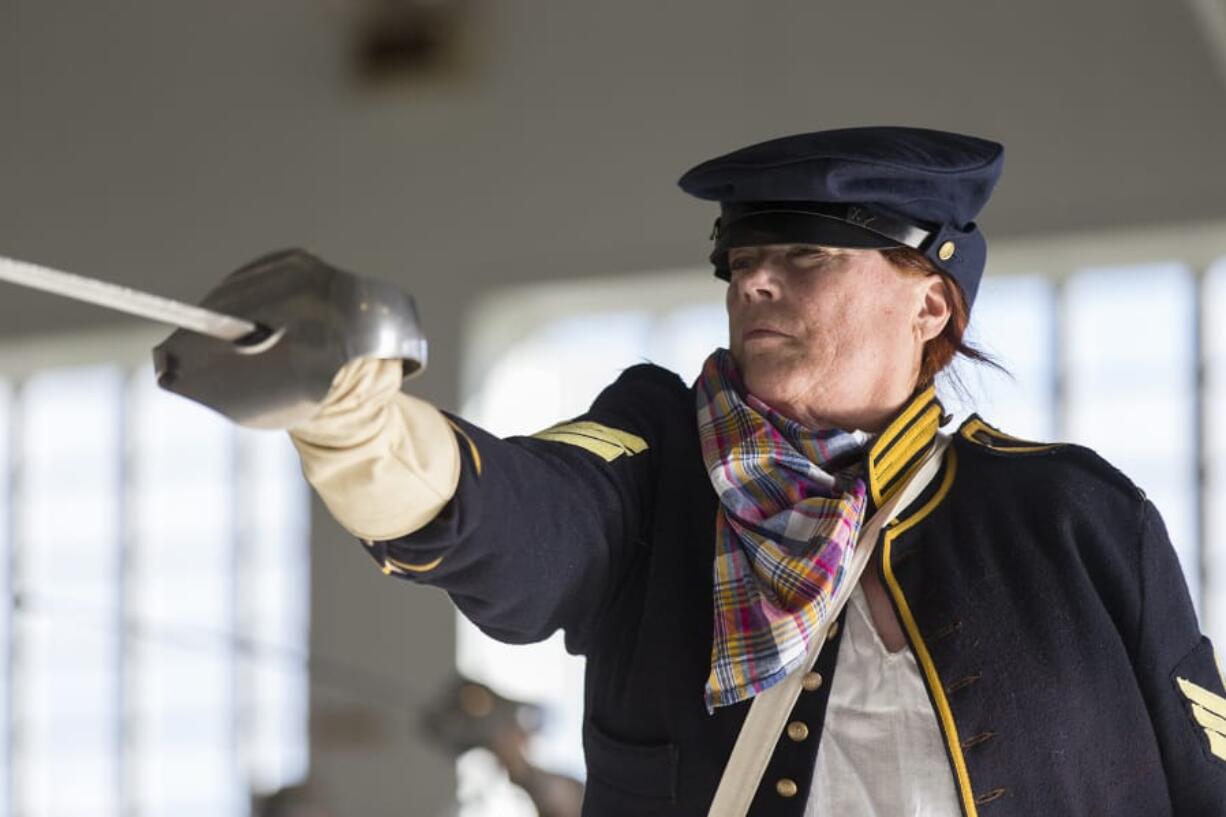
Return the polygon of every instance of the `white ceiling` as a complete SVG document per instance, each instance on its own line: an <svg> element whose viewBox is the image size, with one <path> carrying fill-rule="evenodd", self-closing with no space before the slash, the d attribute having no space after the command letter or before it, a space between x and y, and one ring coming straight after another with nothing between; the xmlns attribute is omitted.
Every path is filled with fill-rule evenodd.
<svg viewBox="0 0 1226 817"><path fill-rule="evenodd" d="M0 251L194 299L226 270L277 245L302 244L358 270L399 280L429 301L441 320L456 320L472 294L491 283L701 264L712 211L676 191L675 180L691 163L751 141L800 130L869 123L902 123L966 131L998 139L1007 145L1006 173L982 221L991 239L1131 225L1167 224L1226 217L1226 75L1211 24L1221 1L1078 0L817 3L812 0L620 0L616 4L539 0L472 2L463 69L443 78L374 89L357 87L347 72L344 18L322 0L131 0L120 5L43 0L0 0ZM5 288L0 294L0 332L21 333L113 319L96 310Z"/></svg>

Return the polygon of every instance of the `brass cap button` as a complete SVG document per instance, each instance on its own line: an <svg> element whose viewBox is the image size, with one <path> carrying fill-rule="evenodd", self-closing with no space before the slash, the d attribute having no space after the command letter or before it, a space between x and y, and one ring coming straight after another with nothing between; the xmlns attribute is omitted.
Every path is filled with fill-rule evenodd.
<svg viewBox="0 0 1226 817"><path fill-rule="evenodd" d="M794 721L789 723L786 729L786 733L791 740L798 743L806 740L809 735L809 729L806 724L800 721Z"/></svg>
<svg viewBox="0 0 1226 817"><path fill-rule="evenodd" d="M802 686L804 690L810 692L818 690L822 685L823 679L820 673L813 671L806 673L802 680Z"/></svg>
<svg viewBox="0 0 1226 817"><path fill-rule="evenodd" d="M799 789L798 785L794 780L787 778L782 778L776 782L775 787L776 791L781 797L788 798L794 797L798 793Z"/></svg>
<svg viewBox="0 0 1226 817"><path fill-rule="evenodd" d="M945 241L940 247L938 251L938 255L941 260L947 261L954 256L956 248L954 241Z"/></svg>
<svg viewBox="0 0 1226 817"><path fill-rule="evenodd" d="M836 638L838 634L840 629L840 625L838 621L836 621L831 624L826 637L828 641L832 640Z"/></svg>

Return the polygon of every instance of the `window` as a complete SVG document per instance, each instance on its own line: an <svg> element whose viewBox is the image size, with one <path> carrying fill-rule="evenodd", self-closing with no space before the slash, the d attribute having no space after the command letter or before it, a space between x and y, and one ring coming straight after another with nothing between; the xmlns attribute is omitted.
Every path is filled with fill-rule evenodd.
<svg viewBox="0 0 1226 817"><path fill-rule="evenodd" d="M1057 363L1055 354L1056 334L1055 287L1051 281L1033 275L984 279L972 312L972 320L967 333L967 340L996 359L1008 372L959 359L954 365L954 377L946 379L939 389L943 402L958 422L975 411L994 425L1020 437L1043 440L1057 437L1054 386Z"/></svg>
<svg viewBox="0 0 1226 817"><path fill-rule="evenodd" d="M122 707L122 580L120 508L123 440L120 421L122 380L117 369L101 368L36 374L23 385L14 402L15 418L12 512L15 518L12 569L14 596L12 640L12 777L14 813L21 815L118 814Z"/></svg>
<svg viewBox="0 0 1226 817"><path fill-rule="evenodd" d="M1200 495L1204 526L1204 540L1202 616L1206 631L1214 641L1221 659L1226 662L1226 259L1214 266L1204 282L1200 324L1204 338L1204 367L1205 377L1201 415L1206 426L1202 443L1206 461L1205 479Z"/></svg>
<svg viewBox="0 0 1226 817"><path fill-rule="evenodd" d="M156 389L149 366L88 362L73 352L72 366L0 367L0 460L8 464L0 481L0 515L6 559L0 559L0 576L14 601L0 614L6 706L2 724L11 737L0 760L1 815L19 817L247 815L250 795L303 780L307 769L308 495L289 441L281 435L240 430L206 409Z"/></svg>
<svg viewBox="0 0 1226 817"><path fill-rule="evenodd" d="M1074 276L1068 283L1064 308L1067 336L1066 438L1092 447L1144 489L1162 513L1196 601L1200 589L1196 519L1196 467L1198 442L1195 431L1196 390L1195 279L1189 270L1179 265L1146 265L1112 269L1091 269Z"/></svg>

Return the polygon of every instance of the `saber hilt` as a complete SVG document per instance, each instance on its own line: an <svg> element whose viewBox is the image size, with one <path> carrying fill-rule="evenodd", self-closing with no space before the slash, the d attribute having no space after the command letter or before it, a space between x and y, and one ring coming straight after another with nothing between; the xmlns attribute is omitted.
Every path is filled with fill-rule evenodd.
<svg viewBox="0 0 1226 817"><path fill-rule="evenodd" d="M274 253L256 260L234 272L204 297L200 306L220 314L239 315L259 327L276 327L268 334L226 344L190 331L177 330L153 350L159 386L212 408L243 425L260 428L291 428L315 415L340 367L357 358L401 359L406 379L425 369L427 345L412 297L389 284L338 270L305 251L295 249Z"/></svg>

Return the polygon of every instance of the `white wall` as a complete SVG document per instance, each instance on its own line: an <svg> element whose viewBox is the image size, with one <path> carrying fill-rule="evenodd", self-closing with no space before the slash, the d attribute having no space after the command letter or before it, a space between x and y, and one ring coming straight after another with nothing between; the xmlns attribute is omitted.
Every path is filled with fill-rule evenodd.
<svg viewBox="0 0 1226 817"><path fill-rule="evenodd" d="M902 123L961 130L996 138L1008 144L1006 175L984 219L989 238L1015 238L1102 227L1187 222L1226 216L1226 95L1194 18L1183 3L1139 0L819 3L812 0L577 3L573 0L472 1L464 67L449 77L371 89L357 86L345 67L347 9L359 0L127 0L121 3L0 0L0 251L195 300L226 271L273 247L303 244L342 266L397 281L418 296L432 342L432 367L416 388L448 408L459 404L460 323L473 299L498 284L691 266L702 259L713 211L679 194L673 182L688 166L719 151L787 132L862 123ZM317 652L428 691L450 671L453 638L445 599L384 577L332 523L317 513L313 644ZM348 711L355 701L320 689L317 704L328 716L314 756L320 782L346 814L437 814L450 791L450 764L413 740L405 713ZM100 311L6 288L0 291L0 333L18 345L28 333L73 329L117 319Z"/></svg>

